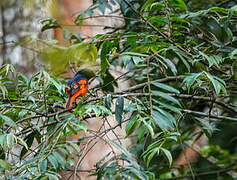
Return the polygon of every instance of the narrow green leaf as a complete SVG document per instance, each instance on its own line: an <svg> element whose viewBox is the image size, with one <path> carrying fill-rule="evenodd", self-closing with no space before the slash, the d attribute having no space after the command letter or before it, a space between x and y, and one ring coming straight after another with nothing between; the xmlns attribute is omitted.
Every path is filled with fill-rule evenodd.
<svg viewBox="0 0 237 180"><path fill-rule="evenodd" d="M156 106L154 106L154 110L155 109L158 111L167 118L168 122L169 121L174 125L176 125L176 121L172 114L171 114L168 112Z"/></svg>
<svg viewBox="0 0 237 180"><path fill-rule="evenodd" d="M79 151L81 151L79 146L78 146L77 142L69 141L68 142L73 148L76 153L77 154L81 152Z"/></svg>
<svg viewBox="0 0 237 180"><path fill-rule="evenodd" d="M61 164L61 166L64 170L66 167L66 161L58 152L54 152L53 155L58 162L60 166Z"/></svg>
<svg viewBox="0 0 237 180"><path fill-rule="evenodd" d="M59 148L56 150L59 150L63 156L65 156L67 159L69 154L68 151L64 148Z"/></svg>
<svg viewBox="0 0 237 180"><path fill-rule="evenodd" d="M4 120L5 123L11 127L16 128L17 126L15 122L9 117L4 115L0 115L0 117L3 121Z"/></svg>
<svg viewBox="0 0 237 180"><path fill-rule="evenodd" d="M157 125L164 131L167 131L174 128L173 123L163 114L157 111L153 111L152 116L155 123Z"/></svg>
<svg viewBox="0 0 237 180"><path fill-rule="evenodd" d="M7 134L4 134L0 136L0 143L1 147L5 150L7 149L7 144L6 140Z"/></svg>
<svg viewBox="0 0 237 180"><path fill-rule="evenodd" d="M56 169L58 168L58 163L54 156L53 155L49 155L48 158L49 161L55 170Z"/></svg>
<svg viewBox="0 0 237 180"><path fill-rule="evenodd" d="M59 84L55 79L51 78L50 77L50 82L52 82L52 83L57 89L60 94L63 95L63 92L64 86Z"/></svg>
<svg viewBox="0 0 237 180"><path fill-rule="evenodd" d="M11 170L12 169L12 165L8 162L4 160L0 159L0 167L7 170Z"/></svg>
<svg viewBox="0 0 237 180"><path fill-rule="evenodd" d="M161 83L152 81L151 84L152 84L157 87L164 90L174 93L179 94L180 92L176 89L168 85Z"/></svg>
<svg viewBox="0 0 237 180"><path fill-rule="evenodd" d="M104 75L107 69L110 65L110 64L108 60L109 53L111 49L111 43L109 41L105 41L103 44L101 52L101 74Z"/></svg>
<svg viewBox="0 0 237 180"><path fill-rule="evenodd" d="M180 10L186 11L187 9L187 7L183 0L168 0L169 3L174 6L180 8Z"/></svg>
<svg viewBox="0 0 237 180"><path fill-rule="evenodd" d="M154 99L152 99L154 102L159 104L172 111L181 115L182 115L181 111L177 108L176 107L165 103L160 101L158 101Z"/></svg>
<svg viewBox="0 0 237 180"><path fill-rule="evenodd" d="M181 105L178 100L171 96L170 96L167 94L163 92L159 91L151 91L153 95L161 97L178 105L181 107Z"/></svg>
<svg viewBox="0 0 237 180"><path fill-rule="evenodd" d="M160 150L164 153L167 158L169 162L169 166L171 166L172 162L173 161L172 156L169 150L166 149L161 147Z"/></svg>
<svg viewBox="0 0 237 180"><path fill-rule="evenodd" d="M132 117L131 118L126 125L125 129L126 133L126 137L127 137L135 131L136 131L136 130L140 125L141 121L138 119L138 115L137 114Z"/></svg>
<svg viewBox="0 0 237 180"><path fill-rule="evenodd" d="M136 56L133 56L132 58L135 65L140 64L138 63L144 62L144 59L140 57Z"/></svg>
<svg viewBox="0 0 237 180"><path fill-rule="evenodd" d="M185 78L183 81L183 83L185 83L188 89L188 94L190 91L190 89L192 85L193 85L197 78L203 74L202 72L198 73L193 73Z"/></svg>
<svg viewBox="0 0 237 180"><path fill-rule="evenodd" d="M142 117L142 122L143 122L145 126L148 130L153 140L155 134L153 129L151 125L149 123L148 125L148 121L147 123Z"/></svg>
<svg viewBox="0 0 237 180"><path fill-rule="evenodd" d="M28 148L27 144L22 138L18 137L16 137L18 141L22 142L21 143L24 147L25 148L28 150Z"/></svg>
<svg viewBox="0 0 237 180"><path fill-rule="evenodd" d="M210 74L205 72L205 73L211 82L214 88L217 95L219 95L221 88L221 86L220 86L218 81L213 78L211 74L210 76Z"/></svg>
<svg viewBox="0 0 237 180"><path fill-rule="evenodd" d="M190 71L190 65L189 64L185 59L180 53L181 52L175 51L174 51L182 61L184 64L188 71L189 73Z"/></svg>
<svg viewBox="0 0 237 180"><path fill-rule="evenodd" d="M124 67L128 65L128 64L131 60L131 56L125 55L121 57L123 58L122 59L123 65Z"/></svg>
<svg viewBox="0 0 237 180"><path fill-rule="evenodd" d="M211 124L207 121L203 119L196 117L195 119L199 121L200 122L202 127L203 127L203 129L209 130L213 132L215 130L217 130L215 127L211 126Z"/></svg>
<svg viewBox="0 0 237 180"><path fill-rule="evenodd" d="M44 173L46 171L47 167L47 159L44 159L44 160L40 162L39 167L40 167L40 171Z"/></svg>
<svg viewBox="0 0 237 180"><path fill-rule="evenodd" d="M111 103L112 97L111 99L111 94L107 94L107 95L104 99L104 106L109 109L111 108Z"/></svg>
<svg viewBox="0 0 237 180"><path fill-rule="evenodd" d="M1 82L0 85L0 89L2 93L3 99L5 99L7 97L8 93L7 89Z"/></svg>
<svg viewBox="0 0 237 180"><path fill-rule="evenodd" d="M229 55L230 59L233 59L237 54L237 49L234 49Z"/></svg>
<svg viewBox="0 0 237 180"><path fill-rule="evenodd" d="M38 131L33 131L33 132L29 134L24 138L26 142L26 146L21 150L20 157L21 158L28 152L28 148L30 148L32 146L35 136L37 132Z"/></svg>
<svg viewBox="0 0 237 180"><path fill-rule="evenodd" d="M147 162L147 167L149 167L149 164L151 160L157 152L159 155L159 148L155 148L151 150L153 151L148 155Z"/></svg>
<svg viewBox="0 0 237 180"><path fill-rule="evenodd" d="M140 128L138 132L138 138L139 142L141 142L144 136L148 131L147 132L147 127L143 124ZM152 139L154 135L155 134L153 134Z"/></svg>
<svg viewBox="0 0 237 180"><path fill-rule="evenodd" d="M176 67L172 61L166 58L163 58L167 65L173 73L175 76L177 74L177 70Z"/></svg>
<svg viewBox="0 0 237 180"><path fill-rule="evenodd" d="M122 118L124 107L124 98L123 96L119 96L116 101L115 112L115 118L118 123L120 126L121 128L122 122Z"/></svg>

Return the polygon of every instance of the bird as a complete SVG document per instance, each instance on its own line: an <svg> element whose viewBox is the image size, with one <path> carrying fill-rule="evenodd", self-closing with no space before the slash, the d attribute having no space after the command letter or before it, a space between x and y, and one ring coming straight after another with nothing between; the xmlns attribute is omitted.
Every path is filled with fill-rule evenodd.
<svg viewBox="0 0 237 180"><path fill-rule="evenodd" d="M87 91L88 87L88 77L84 74L82 70L79 70L72 79L68 81L67 86L68 84L68 89L67 87L66 91L68 95L68 97L65 106L66 109L71 109L73 103L77 97L81 97L85 95Z"/></svg>

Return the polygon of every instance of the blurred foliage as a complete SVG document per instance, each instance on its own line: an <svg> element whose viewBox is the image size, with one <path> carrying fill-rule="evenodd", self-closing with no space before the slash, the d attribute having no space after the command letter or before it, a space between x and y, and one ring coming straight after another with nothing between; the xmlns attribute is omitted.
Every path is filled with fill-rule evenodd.
<svg viewBox="0 0 237 180"><path fill-rule="evenodd" d="M87 15L92 17L96 8L103 14L107 9L112 11L112 6L117 3L124 18L124 25L118 29L111 29L111 33L97 35L88 42L84 42L82 36L74 34L63 28L64 36L72 45L68 47L60 47L53 41L31 41L26 43L38 42L44 45L39 51L39 58L49 64L49 69L52 74L58 75L65 71L68 66L80 67L84 65L98 67L95 60L100 57L100 72L95 75L100 83L71 110L65 110L63 106L66 100L65 81L57 78L44 70L39 71L29 79L16 71L12 65L4 65L0 71L0 113L0 124L2 128L0 132L0 170L6 179L28 178L33 179L57 179L61 176L57 173L72 168L79 170L74 160L82 158L84 152L81 147L85 137L83 136L76 141L69 141L68 137L79 132L86 132L91 133L90 139L98 137L83 123L90 117L102 117L105 122L107 117L115 113L116 126L99 133L106 134L126 122L125 128L126 138L137 136L136 142L129 150L114 141L103 140L120 151L119 155L113 154L113 150L95 165L96 169L87 170L98 179L163 179L176 178L189 179L195 176L195 179L235 179L237 159L236 147L237 95L236 85L237 69L237 6L235 1L210 1L156 0L139 1L133 0L94 0L91 7L77 15L74 24L81 26L83 18ZM174 162L189 141L197 141L202 135L206 135L208 139L207 145L200 149L200 159L190 165L189 170L182 167L176 167ZM129 79L132 85L122 92L115 92L114 88L118 85L118 79L123 77ZM55 19L50 18L42 21L44 25L42 29L60 28ZM115 79L111 72L122 68L127 71L120 77ZM20 148L20 154L11 160L16 147ZM98 96L98 91L103 91L104 95ZM116 98L115 105L111 101ZM114 105L116 111L112 111ZM200 130L196 131L197 126Z"/></svg>

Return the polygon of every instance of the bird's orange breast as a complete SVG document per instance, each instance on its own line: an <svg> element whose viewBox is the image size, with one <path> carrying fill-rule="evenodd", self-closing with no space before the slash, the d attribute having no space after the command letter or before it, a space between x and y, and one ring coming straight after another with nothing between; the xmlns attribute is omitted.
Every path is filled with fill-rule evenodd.
<svg viewBox="0 0 237 180"><path fill-rule="evenodd" d="M84 96L86 94L88 87L88 81L86 80L80 80L76 83L73 83L73 84L72 88L75 89L79 88L74 94L70 94L69 92L70 88L69 88L66 90L68 94L68 98L66 103L66 107L67 109L71 109L72 105L72 104L75 100L76 98L80 96ZM80 85L80 89L79 87Z"/></svg>

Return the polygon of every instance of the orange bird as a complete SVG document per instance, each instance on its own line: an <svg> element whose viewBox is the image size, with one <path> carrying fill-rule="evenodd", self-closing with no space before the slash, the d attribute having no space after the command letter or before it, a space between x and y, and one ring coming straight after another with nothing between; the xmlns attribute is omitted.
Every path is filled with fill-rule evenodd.
<svg viewBox="0 0 237 180"><path fill-rule="evenodd" d="M66 91L68 95L68 96L65 107L68 109L71 109L73 103L77 97L85 95L87 91L88 87L88 80L85 76L81 71L78 71L74 77L70 80L69 79L68 84L67 82L68 88L67 87Z"/></svg>

